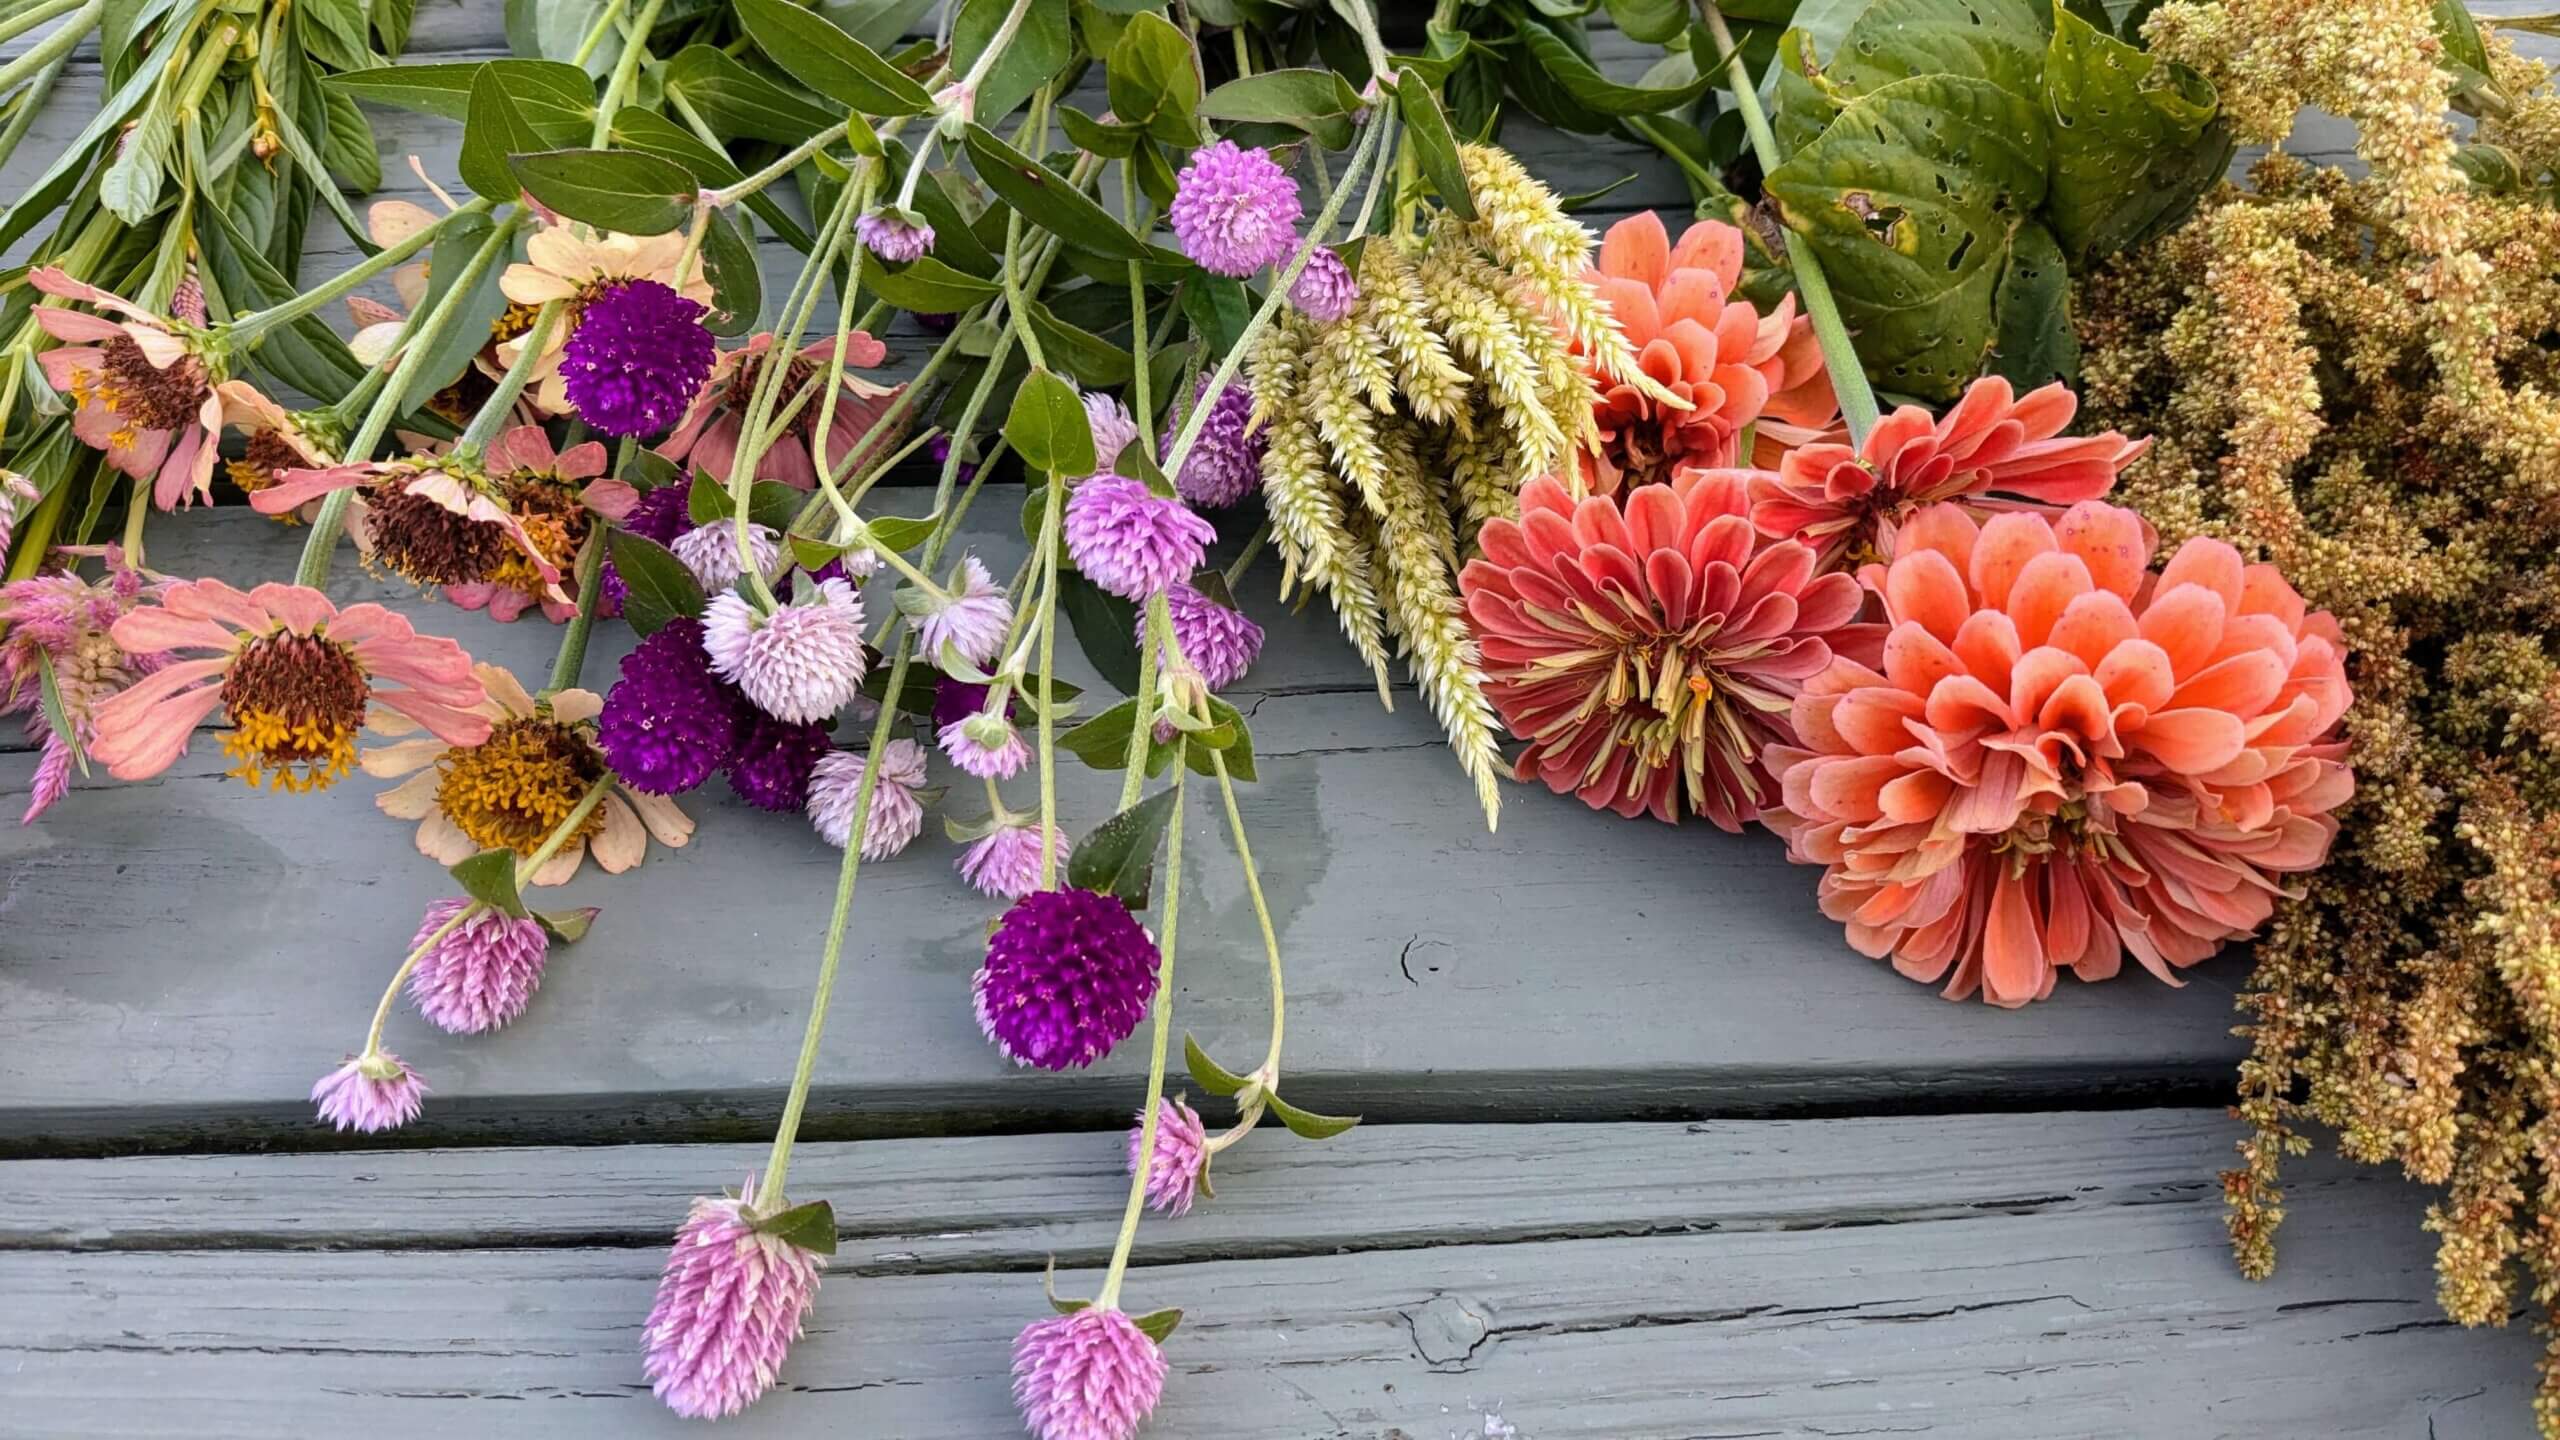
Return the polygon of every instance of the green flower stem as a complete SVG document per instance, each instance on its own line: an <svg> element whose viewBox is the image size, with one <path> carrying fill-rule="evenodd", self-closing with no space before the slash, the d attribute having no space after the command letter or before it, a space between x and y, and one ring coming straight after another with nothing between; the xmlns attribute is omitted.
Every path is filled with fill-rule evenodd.
<svg viewBox="0 0 2560 1440"><path fill-rule="evenodd" d="M893 698L901 694L912 652L905 632L901 632L885 693L891 700L882 704L872 733L869 755L855 798L851 831L845 844L830 924L795 1072L757 1196L759 1205L769 1211L781 1205L792 1149L800 1125L837 973L880 768L877 762L901 713Z"/></svg>
<svg viewBox="0 0 2560 1440"><path fill-rule="evenodd" d="M1145 777L1145 763L1155 718L1158 658L1169 630L1169 611L1161 593L1150 597L1144 612L1144 637L1138 648L1138 671L1131 732L1124 754L1123 783L1118 808L1124 811L1136 803Z"/></svg>
<svg viewBox="0 0 2560 1440"><path fill-rule="evenodd" d="M14 582L32 577L46 556L73 486L68 476L57 482L18 528L15 543L17 548L6 569L6 581Z"/></svg>
<svg viewBox="0 0 2560 1440"><path fill-rule="evenodd" d="M481 275L509 245L518 221L513 218L494 227L404 346L403 354L386 384L342 454L342 464L364 463L387 431L410 384L439 335L452 324ZM352 488L339 488L325 496L314 519L296 570L295 584L316 588L326 583L332 550L340 534L354 493Z"/></svg>
<svg viewBox="0 0 2560 1440"><path fill-rule="evenodd" d="M958 83L974 106L974 93L1014 38L1033 4L1033 0L1016 0L986 46L982 49L969 71Z"/></svg>
<svg viewBox="0 0 2560 1440"><path fill-rule="evenodd" d="M1158 1123L1166 1071L1181 888L1184 823L1183 792L1188 765L1177 763L1173 768L1174 805L1167 825L1165 886L1157 986L1152 1008L1153 1029L1150 1071L1130 1189L1108 1271L1094 1303L1099 1310L1116 1308L1133 1246L1158 1137Z"/></svg>
<svg viewBox="0 0 2560 1440"><path fill-rule="evenodd" d="M1150 390L1151 381L1144 265L1138 258L1126 262L1131 299L1133 361L1132 412L1138 428L1138 439L1150 456L1154 453L1156 434ZM1142 242L1153 226L1151 217L1142 223L1134 167L1124 165L1120 176L1125 221Z"/></svg>
<svg viewBox="0 0 2560 1440"><path fill-rule="evenodd" d="M627 0L607 0L569 62L583 69L592 58L621 16Z"/></svg>
<svg viewBox="0 0 2560 1440"><path fill-rule="evenodd" d="M518 353L455 445L455 453L474 457L487 446L513 412L514 406L548 347L550 335L566 311L566 301L553 300L538 308L531 328L520 338Z"/></svg>
<svg viewBox="0 0 2560 1440"><path fill-rule="evenodd" d="M1273 526L1267 517L1254 531L1235 560L1222 573L1231 593L1237 588L1271 535Z"/></svg>
<svg viewBox="0 0 2560 1440"><path fill-rule="evenodd" d="M554 692L577 685L600 598L602 565L605 557L606 529L600 518L591 518L588 537L576 561L576 613L571 617L564 632L547 688ZM637 441L625 436L620 442L611 474L619 476L626 470Z"/></svg>
<svg viewBox="0 0 2560 1440"><path fill-rule="evenodd" d="M25 52L0 67L0 93L4 93L27 78L67 57L98 23L104 11L103 0L89 0L65 24Z"/></svg>
<svg viewBox="0 0 2560 1440"><path fill-rule="evenodd" d="M1837 395L1853 448L1860 446L1879 418L1878 405L1819 260L1808 241L1791 228L1781 225L1789 260ZM1701 17L1720 50L1727 55L1731 86L1763 175L1774 173L1784 162L1741 53L1716 0L1700 0Z"/></svg>
<svg viewBox="0 0 2560 1440"><path fill-rule="evenodd" d="M46 22L75 10L91 11L89 23L94 24L103 9L102 0L39 0L39 2L0 20L0 45Z"/></svg>
<svg viewBox="0 0 2560 1440"><path fill-rule="evenodd" d="M1015 267L1007 263L1003 268L1004 291L1012 333L1020 339L1030 363L1035 369L1046 370L1045 357L1034 329L1030 322L1019 277ZM1018 208L1008 211L1006 252L1009 257L1019 251L1022 217Z"/></svg>
<svg viewBox="0 0 2560 1440"><path fill-rule="evenodd" d="M460 217L487 213L494 202L479 197L437 219L414 234L377 252L352 268L280 304L240 317L227 328L231 345L242 351L254 346L277 327L311 314L426 249L445 226Z"/></svg>
<svg viewBox="0 0 2560 1440"><path fill-rule="evenodd" d="M1179 473L1199 435L1215 400L1230 384L1254 342L1273 319L1313 252L1313 243L1302 245L1284 273L1275 278L1259 310L1220 362L1206 391L1194 406L1161 468L1167 475ZM1309 227L1310 235L1322 235L1332 226L1348 198L1351 187L1380 155L1380 138L1390 126L1384 113L1372 116L1321 212Z"/></svg>
<svg viewBox="0 0 2560 1440"><path fill-rule="evenodd" d="M1360 40L1371 70L1373 81L1382 87L1393 84L1391 63L1382 43L1368 0L1347 0L1335 6L1336 11L1350 20Z"/></svg>
<svg viewBox="0 0 2560 1440"><path fill-rule="evenodd" d="M1038 552L1044 574L1044 596L1041 623L1036 727L1041 831L1041 889L1057 889L1057 814L1055 732L1055 637L1057 626L1058 563L1062 517L1066 497L1064 477L1051 476L1043 511Z"/></svg>
<svg viewBox="0 0 2560 1440"><path fill-rule="evenodd" d="M636 77L646 41L666 0L647 0L629 28L623 48L598 106L589 149L604 149L607 145L614 116L630 93ZM609 11L598 23L609 23L612 15Z"/></svg>
<svg viewBox="0 0 2560 1440"><path fill-rule="evenodd" d="M1284 1032L1285 990L1281 953L1274 926L1251 851L1235 790L1221 751L1211 750L1210 755L1214 774L1218 782L1232 835L1265 946L1269 972L1272 1013L1270 1041L1260 1075L1266 1088L1276 1087Z"/></svg>
<svg viewBox="0 0 2560 1440"><path fill-rule="evenodd" d="M63 48L38 73L17 99L17 110L0 129L0 166L5 166L30 129L37 115L43 111L55 84L68 66L77 44Z"/></svg>
<svg viewBox="0 0 2560 1440"><path fill-rule="evenodd" d="M724 207L756 194L783 177L827 145L843 138L849 127L849 122L839 122L815 135L767 166L731 185L705 193L706 203L714 208Z"/></svg>

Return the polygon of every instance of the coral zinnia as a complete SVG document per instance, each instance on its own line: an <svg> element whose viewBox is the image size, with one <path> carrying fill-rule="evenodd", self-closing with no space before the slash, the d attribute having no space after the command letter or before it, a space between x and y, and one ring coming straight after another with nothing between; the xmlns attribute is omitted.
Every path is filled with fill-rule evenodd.
<svg viewBox="0 0 2560 1440"><path fill-rule="evenodd" d="M466 654L452 639L417 635L406 618L370 602L341 610L314 588L267 583L245 593L215 579L175 582L161 591L159 604L135 609L115 621L109 636L128 654L163 651L187 653L98 706L89 753L122 780L157 776L183 752L193 727L219 706L232 723L220 742L239 778L297 791L326 788L347 773L356 760L355 737L378 705L418 722L448 744L473 745L490 735L490 721L477 711L487 695Z"/></svg>
<svg viewBox="0 0 2560 1440"><path fill-rule="evenodd" d="M901 394L902 385L880 385L853 372L877 367L888 358L885 345L866 332L858 330L812 343L789 358L774 404L776 416L789 415L784 427L758 460L756 479L776 480L802 490L814 489L818 479L815 449L825 381L839 346L846 368L825 437L826 462L832 475L846 474L849 458ZM701 471L724 483L729 480L754 390L773 362L775 336L761 331L737 349L719 354L706 380L670 436L656 448L663 457ZM862 463L868 464L894 446L896 435L883 433L862 450Z"/></svg>
<svg viewBox="0 0 2560 1440"><path fill-rule="evenodd" d="M770 1388L815 1299L826 1257L756 1228L752 1181L738 1199L697 1197L675 1238L650 1315L646 1321L644 1373L659 1399L685 1418L716 1419L739 1413Z"/></svg>
<svg viewBox="0 0 2560 1440"><path fill-rule="evenodd" d="M32 313L41 329L64 344L36 357L49 383L73 403L73 434L83 443L103 451L115 470L153 482L153 503L163 511L209 496L210 479L217 462L225 389L248 387L222 379L218 358L195 327L204 320L201 297L190 285L182 293L195 295L192 312L166 319L48 265L28 272L28 283L44 295L79 300L127 318L117 320L55 306L40 306Z"/></svg>
<svg viewBox="0 0 2560 1440"><path fill-rule="evenodd" d="M1495 519L1481 530L1482 555L1462 572L1462 590L1481 644L1488 696L1513 733L1529 741L1514 770L1597 807L1674 822L1685 808L1732 832L1777 793L1760 751L1787 736L1787 705L1804 681L1831 663L1834 645L1870 638L1854 621L1863 597L1848 574L1817 575L1809 546L1759 538L1744 513L1743 471L1698 470L1615 497L1588 496L1576 503L1555 477L1540 477L1523 490L1519 520Z"/></svg>
<svg viewBox="0 0 2560 1440"><path fill-rule="evenodd" d="M1030 1433L1037 1440L1129 1440L1159 1402L1168 1366L1156 1343L1119 1309L1096 1305L1033 1322L1016 1339L1012 1366L1014 1398Z"/></svg>
<svg viewBox="0 0 2560 1440"><path fill-rule="evenodd" d="M379 462L366 461L313 470L291 469L250 497L252 507L268 515L286 514L334 490L362 487L364 506L355 532L365 558L417 584L451 587L487 584L503 574L537 586L543 599L570 606L570 598L559 584L560 572L517 516L500 503L486 473L451 456L419 456Z"/></svg>
<svg viewBox="0 0 2560 1440"><path fill-rule="evenodd" d="M1087 1066L1104 1056L1135 1029L1156 992L1159 952L1153 939L1119 898L1083 888L1030 892L1008 910L990 937L986 962L973 978L973 1001L982 1030L1010 1059L1054 1071Z"/></svg>
<svg viewBox="0 0 2560 1440"><path fill-rule="evenodd" d="M533 544L536 554L558 573L572 566L598 515L611 519L627 518L640 502L640 494L626 482L605 476L607 460L604 444L590 440L558 452L541 426L518 426L499 435L488 447L484 464L493 491ZM462 609L485 610L495 621L512 622L537 603L546 619L559 624L576 614L576 605L559 586L547 583L521 553L510 553L485 580L445 586L444 594Z"/></svg>
<svg viewBox="0 0 2560 1440"><path fill-rule="evenodd" d="M1775 474L1755 477L1751 490L1753 520L1765 534L1803 540L1819 549L1828 565L1842 558L1873 559L1893 556L1897 528L1916 510L1939 502L1968 502L1979 515L2022 508L2057 516L2065 506L2106 496L2119 473L2149 446L2114 432L2088 437L2061 436L2077 409L2076 396L2058 381L2017 398L2005 378L1978 378L1942 419L1917 406L1903 406L1881 420L1859 448L1827 440L1789 451Z"/></svg>
<svg viewBox="0 0 2560 1440"><path fill-rule="evenodd" d="M2144 573L2153 548L2133 511L2087 501L2060 519L2014 512L1980 525L1953 504L1922 510L1903 528L1895 561L1860 572L1893 621L1878 669L1844 658L1807 685L1793 707L1800 744L1773 748L1768 762L1783 778L1783 806L1761 817L1788 839L1792 859L1826 867L1820 902L1859 950L1960 999L1979 989L1991 1003L2016 1006L2049 994L2060 968L2092 981L2115 975L2126 951L2164 981L2267 920L2285 874L2310 871L2324 860L2354 781L2331 734L2351 698L2333 617L2313 612L2270 564L2246 564L2231 545L2203 537L2185 543L2155 580Z"/></svg>
<svg viewBox="0 0 2560 1440"><path fill-rule="evenodd" d="M1742 430L1757 425L1771 444L1754 446L1756 453L1773 453L1780 439L1808 440L1836 417L1837 407L1818 344L1789 294L1769 316L1735 295L1745 254L1741 230L1718 221L1697 221L1673 247L1661 219L1646 211L1610 227L1586 280L1617 322L1645 374L1691 406L1681 410L1608 373L1578 341L1573 352L1601 395L1594 413L1601 448L1581 453L1586 488L1605 495L1624 486L1671 479L1682 467L1728 467L1754 458L1737 454Z"/></svg>

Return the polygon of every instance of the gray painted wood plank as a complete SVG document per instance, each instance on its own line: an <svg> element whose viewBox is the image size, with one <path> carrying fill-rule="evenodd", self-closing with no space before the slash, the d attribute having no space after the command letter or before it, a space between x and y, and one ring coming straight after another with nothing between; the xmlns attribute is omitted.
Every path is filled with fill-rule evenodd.
<svg viewBox="0 0 2560 1440"><path fill-rule="evenodd" d="M1163 1405L1146 1434L1205 1440L1825 1436L1889 1433L1981 1440L2323 1436L2503 1440L2526 1432L2534 1341L2526 1327L2464 1334L2437 1312L2417 1190L2380 1172L2307 1164L2328 1178L2296 1203L2277 1277L2252 1285L2232 1271L2213 1186L2162 1187L2154 1177L2227 1154L2218 1138L2162 1118L2025 1116L1842 1124L1718 1127L1695 1144L1735 1149L1722 1180L1661 1131L1618 1126L1597 1146L1506 1126L1480 1138L1422 1134L1397 1175L1277 1176L1302 1202L1292 1217L1240 1165L1225 1192L1258 1212L1205 1246L1160 1240L1216 1221L1217 1209L1147 1227L1128 1302L1186 1307ZM448 1251L0 1252L0 1436L268 1436L279 1432L574 1437L690 1433L643 1391L636 1342L664 1245L652 1234L631 1244ZM968 1269L929 1270L859 1258L831 1279L775 1393L720 1433L972 1440L1014 1434L1005 1374L1013 1333L1042 1310L1037 1265L1002 1240ZM483 1215L532 1199L574 1223L592 1207L620 1214L622 1191L490 1192L461 1183L450 1203ZM1448 1230L1387 1227L1391 1250L1323 1254L1325 1232L1360 1236L1379 1216L1452 1206ZM1103 1232L1082 1194L1110 1180L1086 1171L1055 1182L1073 1261ZM999 1141L1026 1169L986 1200L994 1213L1037 1202L1050 1142ZM971 1215L977 1191L910 1192L919 1221ZM1491 1229L1506 1216L1541 1221L1571 1210L1590 1239ZM376 1176L388 1215L411 1213L430 1188ZM215 1191L205 1197L274 1210L300 1205L300 1193ZM1311 1253L1226 1258L1274 1228ZM1996 1177L2073 1199L2020 1208ZM130 1163L135 1188L164 1184L173 1161ZM451 1156L376 1157L385 1168L446 1167ZM1097 1276L1085 1267L1059 1277L1066 1293L1090 1293ZM1592 1183L1593 1166L1620 1167L1625 1190ZM983 1155L949 1173L984 1184ZM1820 1194L1836 1182L1845 1203L1826 1218ZM1647 1184L1648 1161L1680 1178Z"/></svg>

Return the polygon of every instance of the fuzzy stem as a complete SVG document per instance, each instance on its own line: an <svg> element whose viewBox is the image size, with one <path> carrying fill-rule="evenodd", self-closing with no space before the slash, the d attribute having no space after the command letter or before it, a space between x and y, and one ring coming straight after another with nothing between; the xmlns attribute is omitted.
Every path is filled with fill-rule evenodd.
<svg viewBox="0 0 2560 1440"><path fill-rule="evenodd" d="M618 20L627 0L608 0L584 37L570 62L583 69L599 48Z"/></svg>
<svg viewBox="0 0 2560 1440"><path fill-rule="evenodd" d="M624 45L598 106L589 149L604 149L610 137L613 118L632 88L647 38L666 0L647 0L629 28Z"/></svg>
<svg viewBox="0 0 2560 1440"><path fill-rule="evenodd" d="M1270 1041L1262 1071L1267 1088L1276 1084L1284 1030L1285 992L1281 953L1274 926L1247 839L1247 834L1234 787L1221 751L1211 750L1212 770L1218 782L1236 849L1266 950L1269 972L1272 1013Z"/></svg>
<svg viewBox="0 0 2560 1440"><path fill-rule="evenodd" d="M1139 646L1137 686L1134 696L1132 729L1124 756L1124 777L1118 808L1125 811L1136 803L1145 777L1145 761L1152 736L1155 714L1155 696L1159 656L1170 633L1168 605L1161 593L1150 597L1143 611L1143 637Z"/></svg>
<svg viewBox="0 0 2560 1440"><path fill-rule="evenodd" d="M486 213L494 202L477 197L463 207L439 217L414 234L377 252L352 268L280 304L238 318L228 328L228 338L234 349L245 350L254 346L278 326L296 320L341 297L427 248L444 226L462 216Z"/></svg>
<svg viewBox="0 0 2560 1440"><path fill-rule="evenodd" d="M1039 649L1037 744L1041 833L1041 889L1050 890L1057 887L1056 827L1057 811L1055 745L1055 634L1057 626L1058 566L1062 512L1066 502L1065 477L1048 476L1048 494L1043 508L1039 552L1044 573L1044 592Z"/></svg>
<svg viewBox="0 0 2560 1440"><path fill-rule="evenodd" d="M745 177L735 184L705 193L706 203L714 208L724 207L757 193L789 173L812 155L845 135L850 122L839 122L814 136L759 171Z"/></svg>
<svg viewBox="0 0 2560 1440"><path fill-rule="evenodd" d="M1045 356L1028 315L1020 280L1015 267L1007 264L1003 273L1004 291L1012 332L1018 336L1033 368L1046 371ZM1017 253L1019 247L1022 217L1018 208L1007 212L1007 254Z"/></svg>
<svg viewBox="0 0 2560 1440"><path fill-rule="evenodd" d="M1174 805L1167 824L1165 887L1157 987L1152 1007L1152 1053L1138 1149L1126 1205L1106 1277L1094 1303L1097 1309L1115 1309L1132 1250L1154 1156L1167 1062L1179 902L1182 882L1183 794L1187 764L1173 766Z"/></svg>

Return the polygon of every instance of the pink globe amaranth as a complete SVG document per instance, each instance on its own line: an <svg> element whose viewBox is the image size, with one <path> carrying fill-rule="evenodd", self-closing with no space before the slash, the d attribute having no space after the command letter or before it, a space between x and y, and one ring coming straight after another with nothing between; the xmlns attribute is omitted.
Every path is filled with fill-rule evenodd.
<svg viewBox="0 0 2560 1440"><path fill-rule="evenodd" d="M937 737L941 750L957 768L977 779L1011 779L1029 763L1033 752L1016 727L1002 716L977 712L938 728Z"/></svg>
<svg viewBox="0 0 2560 1440"><path fill-rule="evenodd" d="M685 1418L715 1419L738 1414L770 1388L813 1303L826 1258L752 1227L753 1182L739 1199L697 1197L676 1236L644 1332L644 1373L660 1401Z"/></svg>
<svg viewBox="0 0 2560 1440"><path fill-rule="evenodd" d="M885 759L871 795L869 823L864 827L861 852L864 860L885 860L903 851L921 832L924 811L917 792L926 780L926 757L920 744L903 736L888 740L883 752ZM810 782L806 810L816 831L830 844L841 849L851 841L856 804L868 765L866 756L849 751L831 750L818 761Z"/></svg>
<svg viewBox="0 0 2560 1440"><path fill-rule="evenodd" d="M869 662L862 635L864 609L860 597L845 580L818 581L815 596L781 605L768 614L734 592L714 595L703 617L704 647L714 673L736 685L752 704L774 718L797 724L829 720L858 694Z"/></svg>
<svg viewBox="0 0 2560 1440"><path fill-rule="evenodd" d="M1264 629L1246 616L1184 582L1168 588L1165 596L1175 644L1212 691L1222 691L1241 678L1257 659L1264 641ZM1142 614L1135 627L1139 642L1144 643L1145 618Z"/></svg>
<svg viewBox="0 0 2560 1440"><path fill-rule="evenodd" d="M1240 278L1287 259L1295 248L1302 204L1295 181L1263 148L1245 149L1221 139L1196 151L1178 176L1175 196L1167 214L1184 254L1215 274Z"/></svg>
<svg viewBox="0 0 2560 1440"><path fill-rule="evenodd" d="M1064 518L1064 539L1077 569L1101 589L1125 599L1141 601L1192 575L1205 558L1207 544L1216 537L1214 528L1177 499L1155 495L1141 481L1108 474L1086 480L1071 492Z"/></svg>
<svg viewBox="0 0 2560 1440"><path fill-rule="evenodd" d="M412 971L408 986L411 999L430 1022L451 1033L476 1034L501 1027L523 1013L539 985L547 958L549 937L539 922L484 907L448 931L445 926L476 903L465 899L445 899L430 903L412 946L429 946Z"/></svg>
<svg viewBox="0 0 2560 1440"><path fill-rule="evenodd" d="M1338 254L1328 247L1316 246L1289 292L1290 305L1320 323L1331 324L1348 317L1360 297L1358 283Z"/></svg>
<svg viewBox="0 0 2560 1440"><path fill-rule="evenodd" d="M915 619L919 650L926 656L937 659L948 653L979 669L992 665L1008 636L1014 618L1011 603L977 556L964 556L942 598L926 597Z"/></svg>
<svg viewBox="0 0 2560 1440"><path fill-rule="evenodd" d="M1038 1440L1129 1440L1160 1401L1168 1367L1158 1345L1117 1308L1088 1307L1033 1322L1016 1339L1012 1369L1014 1398L1030 1434Z"/></svg>
<svg viewBox="0 0 2560 1440"><path fill-rule="evenodd" d="M1045 859L1053 860L1056 871L1063 872L1070 852L1063 832L1050 831L1051 844L1045 857L1037 823L1017 822L1002 825L967 846L955 866L963 878L984 895L1013 902L1040 888Z"/></svg>
<svg viewBox="0 0 2560 1440"><path fill-rule="evenodd" d="M1209 1155L1204 1124L1184 1097L1164 1097L1159 1100L1155 1148L1144 1186L1148 1205L1169 1217L1186 1214L1205 1187ZM1133 1175L1137 1171L1144 1132L1144 1110L1140 1111L1128 1134L1127 1165Z"/></svg>
<svg viewBox="0 0 2560 1440"><path fill-rule="evenodd" d="M316 1082L310 1095L320 1117L340 1132L379 1133L397 1128L418 1117L428 1086L397 1056L382 1050L352 1057Z"/></svg>

